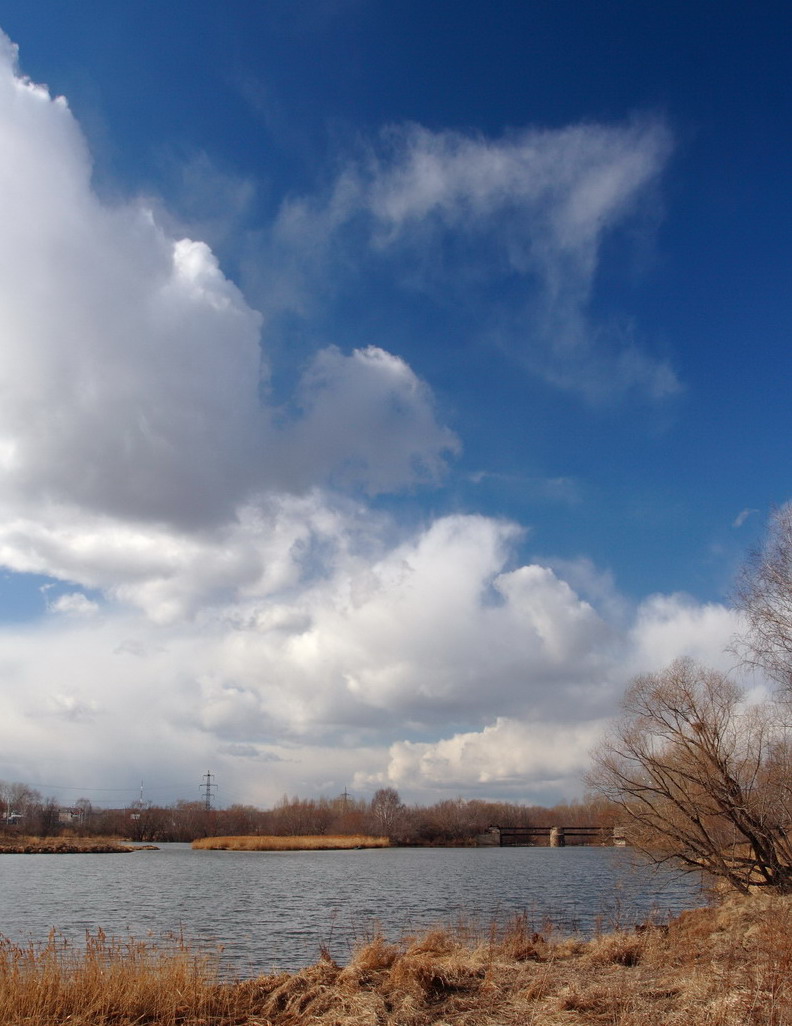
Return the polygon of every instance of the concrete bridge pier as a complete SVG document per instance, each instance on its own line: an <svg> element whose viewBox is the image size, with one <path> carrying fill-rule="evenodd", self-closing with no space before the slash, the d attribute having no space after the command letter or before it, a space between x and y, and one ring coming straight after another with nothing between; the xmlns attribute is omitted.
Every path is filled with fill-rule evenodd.
<svg viewBox="0 0 792 1026"><path fill-rule="evenodd" d="M549 847L560 847L565 846L565 837L563 828L555 827L551 827L549 835Z"/></svg>

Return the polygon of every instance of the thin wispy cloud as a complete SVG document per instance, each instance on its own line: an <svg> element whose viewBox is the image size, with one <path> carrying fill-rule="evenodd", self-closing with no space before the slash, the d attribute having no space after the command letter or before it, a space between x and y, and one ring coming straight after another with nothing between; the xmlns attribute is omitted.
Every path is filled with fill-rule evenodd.
<svg viewBox="0 0 792 1026"><path fill-rule="evenodd" d="M677 394L682 386L671 364L642 348L625 326L600 322L589 310L603 242L634 218L655 208L654 190L672 149L671 133L662 122L646 119L615 126L584 125L555 130L513 132L500 138L454 132L434 132L415 124L390 128L360 156L347 158L332 185L315 195L289 198L282 206L271 235L261 295L266 309L312 316L330 288L343 290L345 277L367 260L382 261L406 289L470 298L479 293L478 332L510 351L517 362L559 387L600 402L634 390L656 401Z"/></svg>
<svg viewBox="0 0 792 1026"><path fill-rule="evenodd" d="M732 528L741 528L751 515L759 513L759 510L754 508L744 508L733 521Z"/></svg>

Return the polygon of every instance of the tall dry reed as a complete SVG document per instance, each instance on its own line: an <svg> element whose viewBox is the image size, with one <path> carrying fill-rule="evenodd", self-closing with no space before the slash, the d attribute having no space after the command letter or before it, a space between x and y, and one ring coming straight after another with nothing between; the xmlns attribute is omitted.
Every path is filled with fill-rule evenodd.
<svg viewBox="0 0 792 1026"><path fill-rule="evenodd" d="M176 940L162 947L148 942L110 939L101 931L86 936L85 945L76 945L53 931L45 944L18 945L0 937L0 1022L7 1026L52 1026L63 1023L72 1026L103 1026L107 1024L155 1023L164 1026L195 1022L229 1022L248 1011L237 988L220 983L216 966L209 958L196 956Z"/></svg>
<svg viewBox="0 0 792 1026"><path fill-rule="evenodd" d="M39 948L0 943L0 1022L5 1026L178 1026L430 1026L444 1022L456 1026L594 1026L790 1026L792 1022L792 899L759 897L729 901L720 907L685 913L672 923L603 934L591 940L557 939L536 931L524 916L505 927L482 932L437 930L393 944L377 935L358 948L345 968L326 956L307 969L235 983L221 983L213 963L195 957L181 945L163 949L149 944L110 941L101 933L91 937L82 953L56 935Z"/></svg>
<svg viewBox="0 0 792 1026"><path fill-rule="evenodd" d="M324 835L262 836L252 835L246 836L209 837L193 841L192 848L200 849L246 851L287 851L310 850L341 850L371 848L384 848L390 845L389 837L362 835Z"/></svg>

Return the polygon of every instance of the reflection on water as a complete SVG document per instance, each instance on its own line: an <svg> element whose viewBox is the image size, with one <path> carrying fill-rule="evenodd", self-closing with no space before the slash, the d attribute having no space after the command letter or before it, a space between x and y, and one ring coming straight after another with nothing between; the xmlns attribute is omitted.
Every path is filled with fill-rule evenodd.
<svg viewBox="0 0 792 1026"><path fill-rule="evenodd" d="M525 912L538 926L550 919L559 930L588 933L599 927L637 923L651 916L664 917L705 901L697 878L635 866L629 849L576 847L560 848L398 849L328 852L261 853L194 851L187 845L172 844L157 851L123 855L0 855L0 879L3 891L0 932L13 940L44 939L52 926L77 939L101 926L109 935L159 938L179 931L193 947L221 947L223 964L241 976L276 969L295 969L315 961L323 945L340 961L348 960L354 941L379 929L390 939L437 925L503 923L516 914Z"/></svg>

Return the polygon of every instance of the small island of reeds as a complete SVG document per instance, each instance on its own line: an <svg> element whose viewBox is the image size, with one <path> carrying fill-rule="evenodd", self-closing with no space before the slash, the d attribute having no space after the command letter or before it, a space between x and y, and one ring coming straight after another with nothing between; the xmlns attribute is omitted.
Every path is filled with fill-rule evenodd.
<svg viewBox="0 0 792 1026"><path fill-rule="evenodd" d="M114 839L89 837L62 837L0 836L0 854L96 854L129 853L142 850L157 850L155 845L135 845Z"/></svg>
<svg viewBox="0 0 792 1026"><path fill-rule="evenodd" d="M390 847L390 840L387 836L353 835L260 836L255 835L243 836L207 837L192 841L192 848L197 849L241 851L294 851L317 850L341 850L383 848Z"/></svg>

